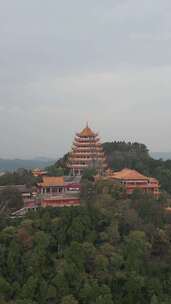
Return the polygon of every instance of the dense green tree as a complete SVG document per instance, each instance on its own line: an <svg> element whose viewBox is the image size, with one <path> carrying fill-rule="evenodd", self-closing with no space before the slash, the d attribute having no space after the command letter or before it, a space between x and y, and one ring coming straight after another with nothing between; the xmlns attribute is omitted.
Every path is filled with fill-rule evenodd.
<svg viewBox="0 0 171 304"><path fill-rule="evenodd" d="M108 303L109 304L113 304L113 301L111 291L109 287L105 285L104 284L101 288L101 293L97 298L95 302L97 304L104 304Z"/></svg>
<svg viewBox="0 0 171 304"><path fill-rule="evenodd" d="M96 169L94 168L90 168L86 169L83 173L83 174L82 178L90 181L94 181L94 177L97 173Z"/></svg>
<svg viewBox="0 0 171 304"><path fill-rule="evenodd" d="M21 185L26 185L28 188L32 186L36 185L36 184L39 180L39 178L34 177L32 174L32 172L24 169L14 172L10 173L10 172L5 173L4 175L0 176L0 186Z"/></svg>
<svg viewBox="0 0 171 304"><path fill-rule="evenodd" d="M13 188L8 188L0 192L0 214L6 214L11 213L23 207L23 202L22 197L19 191L12 187Z"/></svg>
<svg viewBox="0 0 171 304"><path fill-rule="evenodd" d="M36 296L36 291L38 287L38 277L33 275L29 277L26 282L23 286L21 294L21 298L30 300L34 300Z"/></svg>
<svg viewBox="0 0 171 304"><path fill-rule="evenodd" d="M153 295L151 299L151 300L150 304L159 304L159 303L158 299L156 295Z"/></svg>
<svg viewBox="0 0 171 304"><path fill-rule="evenodd" d="M79 304L79 302L75 299L73 295L68 295L64 297L63 298L61 302L61 304Z"/></svg>
<svg viewBox="0 0 171 304"><path fill-rule="evenodd" d="M57 297L57 292L55 287L51 285L50 285L47 290L47 292L46 299L51 300L55 300Z"/></svg>
<svg viewBox="0 0 171 304"><path fill-rule="evenodd" d="M157 201L153 197L140 193L136 193L128 199L113 196L111 184L106 184L99 188L94 185L94 194L88 197L84 196L81 201L82 206L71 208L47 208L28 213L24 218L8 218L0 223L0 303L9 304L60 304L64 303L91 304L149 304L153 303L170 304L171 294L171 265L170 261L171 251L171 215L165 209L163 198Z"/></svg>
<svg viewBox="0 0 171 304"><path fill-rule="evenodd" d="M125 256L127 264L128 270L134 270L138 272L142 270L143 270L145 259L148 253L149 254L150 254L151 244L146 240L145 233L142 231L131 231L128 237L126 237L125 242Z"/></svg>
<svg viewBox="0 0 171 304"><path fill-rule="evenodd" d="M64 169L61 167L57 167L56 165L52 165L46 168L46 170L48 175L51 176L63 176L64 174Z"/></svg>
<svg viewBox="0 0 171 304"><path fill-rule="evenodd" d="M11 292L11 288L10 284L4 277L0 276L0 296L5 299L10 299Z"/></svg>

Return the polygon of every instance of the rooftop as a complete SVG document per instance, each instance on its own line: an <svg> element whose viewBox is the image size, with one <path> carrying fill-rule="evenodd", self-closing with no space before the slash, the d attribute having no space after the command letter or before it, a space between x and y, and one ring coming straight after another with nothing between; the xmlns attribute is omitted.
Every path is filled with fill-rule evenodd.
<svg viewBox="0 0 171 304"><path fill-rule="evenodd" d="M79 134L79 136L84 137L89 137L96 136L96 132L95 134L90 127L88 125L87 123L87 125Z"/></svg>
<svg viewBox="0 0 171 304"><path fill-rule="evenodd" d="M118 172L112 172L114 173L110 176L115 179L132 180L148 180L149 178L143 175L137 171L135 170L125 168L125 169L122 170Z"/></svg>
<svg viewBox="0 0 171 304"><path fill-rule="evenodd" d="M42 182L37 185L44 187L53 186L64 186L64 177L55 177L43 176L43 182Z"/></svg>

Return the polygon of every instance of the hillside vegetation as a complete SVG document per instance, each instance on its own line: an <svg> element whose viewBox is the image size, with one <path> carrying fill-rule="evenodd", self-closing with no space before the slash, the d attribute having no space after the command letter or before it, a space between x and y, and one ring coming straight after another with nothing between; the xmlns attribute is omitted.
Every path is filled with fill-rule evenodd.
<svg viewBox="0 0 171 304"><path fill-rule="evenodd" d="M150 197L135 192L131 200L117 198L116 194L109 185L97 185L94 189L91 183L85 181L81 207L52 209L43 209L22 219L7 219L3 217L0 221L0 304L7 304L131 304L135 303L144 304L171 304L171 265L170 261L171 255L171 215L164 212L165 198L161 198L159 202Z"/></svg>
<svg viewBox="0 0 171 304"><path fill-rule="evenodd" d="M8 216L10 212L22 205L21 196L15 192L6 190L1 193L0 202L0 267L0 304L135 304L171 304L171 214L165 209L170 203L170 197L163 192L159 200L135 190L131 198L127 199L123 188L114 186L110 181L101 181L95 184L85 175L82 181L81 202L81 207L59 208L51 208L41 209L36 212L28 213L26 217L13 219ZM109 166L115 170L119 170L124 167L134 168L145 174L158 177L162 185L162 188L171 193L171 161L154 160L150 157L147 149L144 145L119 142L103 144ZM30 172L23 170L16 173L6 175L0 178L0 185L7 184L11 185L23 182L30 186L34 185L38 179L33 178ZM52 173L66 170L67 155L48 170Z"/></svg>

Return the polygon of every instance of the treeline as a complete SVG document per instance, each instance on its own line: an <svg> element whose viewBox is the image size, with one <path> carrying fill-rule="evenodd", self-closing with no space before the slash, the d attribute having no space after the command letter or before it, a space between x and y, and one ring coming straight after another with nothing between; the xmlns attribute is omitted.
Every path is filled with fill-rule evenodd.
<svg viewBox="0 0 171 304"><path fill-rule="evenodd" d="M9 186L14 185L25 185L29 187L36 185L36 181L37 183L39 180L39 178L37 178L32 175L32 171L24 169L18 169L17 171L13 172L8 172L1 176L0 177L0 186L4 186L9 185Z"/></svg>
<svg viewBox="0 0 171 304"><path fill-rule="evenodd" d="M116 142L112 142L110 143L104 143L103 146L107 160L108 164L108 166L114 170L120 170L126 167L129 168L133 168L138 170L142 170L146 169L146 165L145 164L147 160L150 160L150 158L147 147L145 145L137 143Z"/></svg>
<svg viewBox="0 0 171 304"><path fill-rule="evenodd" d="M14 212L22 208L24 205L23 199L21 194L16 188L12 187L8 187L2 191L0 191L0 216L5 216L9 215L9 216Z"/></svg>
<svg viewBox="0 0 171 304"><path fill-rule="evenodd" d="M135 142L135 143L128 142L128 143L124 141L116 141L112 142L107 142L103 144L103 146L104 150L108 153L115 151L126 152L134 152L139 154L143 154L147 156L148 156L148 150L146 146L146 145L139 143Z"/></svg>
<svg viewBox="0 0 171 304"><path fill-rule="evenodd" d="M0 221L0 304L7 304L131 304L135 303L144 304L171 304L171 298L171 265L170 261L171 243L171 215L165 212L164 207L166 203L166 198L161 197L159 201L155 201L152 197L143 195L137 192L128 200L118 198L110 184L99 184L95 186L89 182L85 183L81 207L52 209L44 209L28 214L24 219L7 219L3 217Z"/></svg>

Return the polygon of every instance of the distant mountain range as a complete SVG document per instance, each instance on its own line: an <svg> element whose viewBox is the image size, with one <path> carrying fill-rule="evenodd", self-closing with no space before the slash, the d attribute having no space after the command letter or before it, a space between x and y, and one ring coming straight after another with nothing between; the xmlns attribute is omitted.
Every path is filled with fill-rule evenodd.
<svg viewBox="0 0 171 304"><path fill-rule="evenodd" d="M170 159L171 161L171 152L151 152L150 154L152 158L157 159L161 159L166 160Z"/></svg>
<svg viewBox="0 0 171 304"><path fill-rule="evenodd" d="M30 169L39 168L44 168L51 165L55 163L56 160L43 157L39 157L41 158L29 159L0 159L0 170L1 172L6 171L14 171L20 168Z"/></svg>

